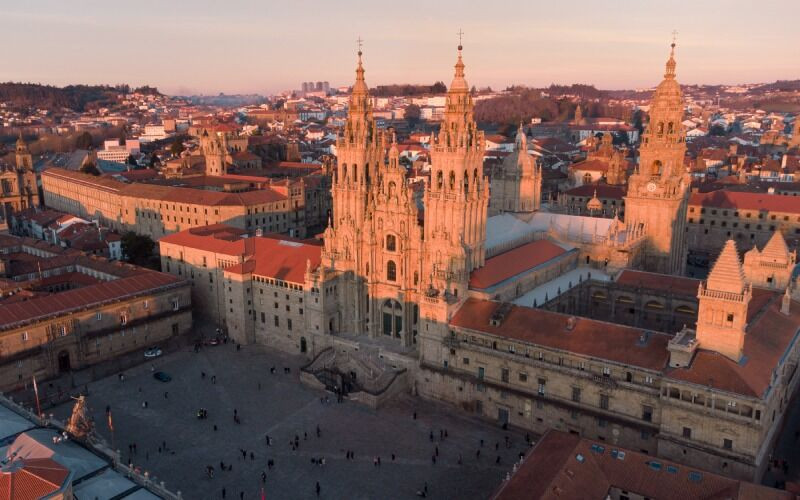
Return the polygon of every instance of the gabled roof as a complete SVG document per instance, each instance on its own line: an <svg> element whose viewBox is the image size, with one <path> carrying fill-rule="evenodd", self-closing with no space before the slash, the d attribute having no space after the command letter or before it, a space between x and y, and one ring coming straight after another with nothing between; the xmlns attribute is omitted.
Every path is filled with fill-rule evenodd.
<svg viewBox="0 0 800 500"><path fill-rule="evenodd" d="M706 288L710 290L741 294L745 288L745 277L734 240L728 239L722 251L711 269L706 282Z"/></svg>
<svg viewBox="0 0 800 500"><path fill-rule="evenodd" d="M487 289L508 279L559 257L568 252L563 248L547 240L537 240L487 259L484 266L473 271L470 276L469 287L475 289Z"/></svg>

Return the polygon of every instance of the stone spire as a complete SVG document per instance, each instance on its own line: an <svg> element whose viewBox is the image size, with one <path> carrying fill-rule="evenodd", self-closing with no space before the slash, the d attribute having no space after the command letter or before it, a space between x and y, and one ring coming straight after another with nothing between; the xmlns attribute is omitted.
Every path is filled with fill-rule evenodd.
<svg viewBox="0 0 800 500"><path fill-rule="evenodd" d="M761 260L776 263L785 263L789 261L790 257L790 252L782 233L780 230L776 230L768 242L760 253Z"/></svg>
<svg viewBox="0 0 800 500"><path fill-rule="evenodd" d="M516 137L516 142L517 150L527 152L527 139L522 122L520 123Z"/></svg>
<svg viewBox="0 0 800 500"><path fill-rule="evenodd" d="M676 62L674 56L675 48L676 44L674 39L670 46L671 47L670 56L666 64L666 71L664 77L666 79L674 79L676 74L675 72L676 66Z"/></svg>
<svg viewBox="0 0 800 500"><path fill-rule="evenodd" d="M741 294L744 290L746 286L745 277L734 240L729 239L726 243L723 249L710 272L706 282L706 288L709 290Z"/></svg>

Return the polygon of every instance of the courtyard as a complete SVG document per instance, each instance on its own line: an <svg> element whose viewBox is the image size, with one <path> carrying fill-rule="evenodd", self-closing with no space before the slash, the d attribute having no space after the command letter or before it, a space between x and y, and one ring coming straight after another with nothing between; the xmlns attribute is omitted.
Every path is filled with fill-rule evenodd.
<svg viewBox="0 0 800 500"><path fill-rule="evenodd" d="M525 434L465 415L450 407L403 395L377 411L347 400L338 404L334 395L306 387L299 380L299 369L306 359L268 350L261 346L246 346L238 350L231 344L204 347L198 354L188 347L125 371L122 378L115 374L88 384L88 402L97 432L111 444L112 438L105 411L110 406L114 429L113 442L125 463L132 463L187 499L223 498L234 499L260 499L263 485L266 498L317 498L316 483L320 485L319 498L366 499L410 499L427 485L427 498L485 499L494 491L521 453L528 448ZM67 419L73 406L69 402L50 409L58 418ZM161 382L152 376L158 370L171 375L171 382ZM208 411L207 419L196 418L200 407ZM211 465L215 470L212 478L206 470ZM267 461L275 461L270 470Z"/></svg>

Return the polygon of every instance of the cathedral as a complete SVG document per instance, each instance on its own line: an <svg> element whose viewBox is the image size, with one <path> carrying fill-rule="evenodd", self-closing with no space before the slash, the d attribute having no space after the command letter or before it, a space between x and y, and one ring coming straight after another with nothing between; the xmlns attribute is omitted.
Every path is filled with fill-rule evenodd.
<svg viewBox="0 0 800 500"><path fill-rule="evenodd" d="M15 166L4 168L0 167L0 228L8 228L9 219L14 212L18 212L39 205L39 196L31 153L21 135L16 142L15 153Z"/></svg>
<svg viewBox="0 0 800 500"><path fill-rule="evenodd" d="M375 407L401 391L450 403L466 412L538 433L557 429L739 478L759 478L763 473L790 400L800 384L796 371L800 357L800 306L791 273L797 261L778 231L765 247L749 251L742 262L733 241L724 248L706 281L683 277L686 255L685 225L689 182L684 167L683 100L675 74L674 43L665 76L654 93L637 169L625 183L622 167L614 181L627 186L625 217L602 218L550 212L540 198L541 170L528 153L526 136L520 128L515 149L490 179L483 175L484 133L477 128L460 45L441 125L430 141L430 175L420 195L401 165L395 135L376 126L360 50L346 123L336 143L337 161L332 173L332 212L321 244L267 235L251 237L245 231L221 224L180 231L159 240L163 269L196 280L192 301L217 314L216 319L237 343L258 343L309 357L299 377L310 386L346 392L353 399ZM604 140L597 155L613 155Z"/></svg>

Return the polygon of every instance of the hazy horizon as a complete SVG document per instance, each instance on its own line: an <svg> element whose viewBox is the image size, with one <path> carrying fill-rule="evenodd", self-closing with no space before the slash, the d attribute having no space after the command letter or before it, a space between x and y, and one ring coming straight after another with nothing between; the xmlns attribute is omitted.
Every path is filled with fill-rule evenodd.
<svg viewBox="0 0 800 500"><path fill-rule="evenodd" d="M33 5L0 7L8 39L22 42L8 52L0 80L49 84L109 84L152 85L171 95L270 94L299 88L302 81L329 81L332 87L350 85L354 78L356 38L362 37L367 83L372 87L383 84L451 82L459 28L464 30L464 58L469 85L499 89L516 84L540 87L556 84L586 83L602 89L651 88L661 79L673 28L678 31L677 77L682 84L729 84L760 83L800 78L800 60L790 54L800 39L792 21L800 11L797 1L779 0L761 5L757 12L745 1L676 2L651 4L626 0L603 2L579 0L566 6L517 2L487 10L486 4L446 0L438 3L407 1L402 8L345 0L332 5L300 0L290 5L234 0L221 4L207 0L161 4L153 0L142 0L133 7L91 0L77 4L46 0Z"/></svg>

